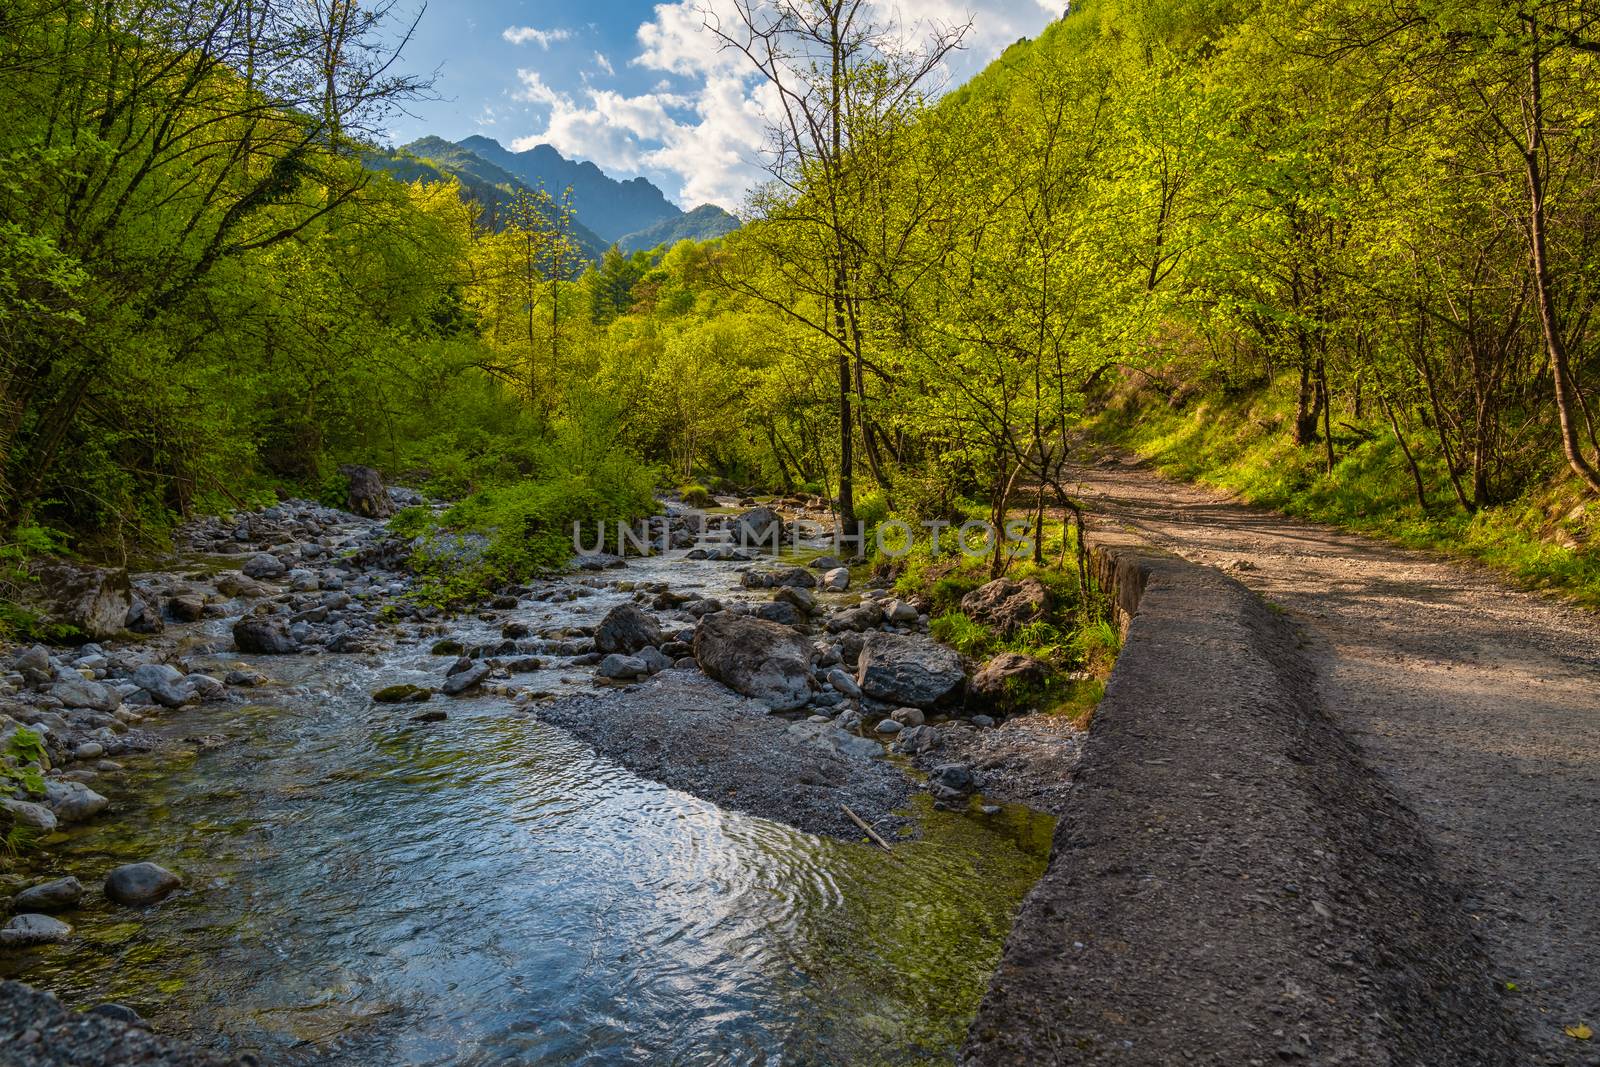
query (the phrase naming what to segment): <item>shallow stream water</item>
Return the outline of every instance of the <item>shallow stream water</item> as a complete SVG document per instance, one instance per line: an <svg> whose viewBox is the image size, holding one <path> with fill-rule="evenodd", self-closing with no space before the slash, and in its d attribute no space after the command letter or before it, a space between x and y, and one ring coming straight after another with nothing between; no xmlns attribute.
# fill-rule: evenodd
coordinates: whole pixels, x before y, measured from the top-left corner
<svg viewBox="0 0 1600 1067"><path fill-rule="evenodd" d="M1052 820L1017 807L988 818L915 808L922 838L897 845L894 856L737 813L639 778L500 696L450 700L448 722L411 724L416 705L372 705L367 694L384 684L436 681L446 661L427 655L426 640L380 656L261 657L251 661L281 683L260 691L260 704L190 708L152 721L179 749L126 760L128 771L93 783L114 801L110 813L69 830L32 859L35 876L72 873L92 887L71 942L0 956L0 973L49 989L77 1007L112 1000L135 1007L160 1030L273 1063L383 1064L898 1063L951 1061L978 1003L1022 896L1043 870ZM674 588L730 595L731 565L661 559L590 580L604 589L569 604L534 604L509 616L535 627L594 620L630 595L615 582L671 579ZM97 881L114 865L149 858L183 874L185 889L150 910L116 909L100 898ZM556 692L591 683L585 670L519 676L519 682ZM496 632L474 620L451 632L468 641Z"/></svg>

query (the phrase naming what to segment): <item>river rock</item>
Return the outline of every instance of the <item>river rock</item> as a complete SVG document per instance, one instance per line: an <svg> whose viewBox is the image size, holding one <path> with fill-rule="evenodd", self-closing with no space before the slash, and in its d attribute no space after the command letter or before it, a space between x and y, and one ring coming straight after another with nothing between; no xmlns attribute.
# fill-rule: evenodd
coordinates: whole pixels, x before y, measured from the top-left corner
<svg viewBox="0 0 1600 1067"><path fill-rule="evenodd" d="M15 655L13 663L16 670L24 675L25 679L36 684L40 681L48 681L52 675L51 657L47 649L41 645L35 645Z"/></svg>
<svg viewBox="0 0 1600 1067"><path fill-rule="evenodd" d="M285 574L288 568L278 557L270 553L263 552L256 555L246 562L241 569L244 576L255 579L275 579Z"/></svg>
<svg viewBox="0 0 1600 1067"><path fill-rule="evenodd" d="M856 735L840 728L827 721L808 721L790 724L786 731L789 736L806 745L852 760L866 760L881 757L884 753L883 747L879 742Z"/></svg>
<svg viewBox="0 0 1600 1067"><path fill-rule="evenodd" d="M597 673L600 677L617 680L633 679L651 672L649 666L643 659L633 656L614 653L605 656L597 669Z"/></svg>
<svg viewBox="0 0 1600 1067"><path fill-rule="evenodd" d="M827 620L826 627L829 632L838 633L849 631L860 632L874 629L884 622L883 607L874 601L867 601L855 607L836 613Z"/></svg>
<svg viewBox="0 0 1600 1067"><path fill-rule="evenodd" d="M67 563L52 563L37 568L34 573L36 581L30 584L27 593L30 599L38 600L51 621L70 626L92 640L110 638L123 630L131 607L131 589L127 571L85 567Z"/></svg>
<svg viewBox="0 0 1600 1067"><path fill-rule="evenodd" d="M22 914L14 917L0 931L0 946L16 947L65 941L73 931L71 926L49 916L37 914Z"/></svg>
<svg viewBox="0 0 1600 1067"><path fill-rule="evenodd" d="M770 507L759 506L740 514L733 522L732 531L740 548L776 548L781 545L783 536L781 516Z"/></svg>
<svg viewBox="0 0 1600 1067"><path fill-rule="evenodd" d="M107 875L104 885L105 895L115 903L130 906L143 906L157 902L182 885L182 880L174 873L152 862L138 862L117 867Z"/></svg>
<svg viewBox="0 0 1600 1067"><path fill-rule="evenodd" d="M773 622L741 616L729 611L704 616L696 629L692 646L697 664L707 674L740 693L756 699L781 712L801 708L809 701L812 690L811 662L815 649L793 630Z"/></svg>
<svg viewBox="0 0 1600 1067"><path fill-rule="evenodd" d="M907 727L896 738L895 747L903 752L913 754L926 752L938 748L941 743L941 737L937 728L927 725Z"/></svg>
<svg viewBox="0 0 1600 1067"><path fill-rule="evenodd" d="M372 694L373 701L379 703L419 703L428 700L433 693L432 689L412 684L397 684L381 688Z"/></svg>
<svg viewBox="0 0 1600 1067"><path fill-rule="evenodd" d="M348 478L347 510L361 516L380 519L393 515L395 510L394 504L383 484L380 473L371 467L356 465L343 465L338 470Z"/></svg>
<svg viewBox="0 0 1600 1067"><path fill-rule="evenodd" d="M490 667L483 663L475 663L448 676L439 689L446 695L456 696L476 687L490 674Z"/></svg>
<svg viewBox="0 0 1600 1067"><path fill-rule="evenodd" d="M840 566L836 566L826 570L823 574L819 585L822 590L830 592L843 592L849 588L851 578L849 569Z"/></svg>
<svg viewBox="0 0 1600 1067"><path fill-rule="evenodd" d="M145 599L134 593L130 598L130 604L124 625L129 632L150 635L162 633L165 629L165 621L160 613Z"/></svg>
<svg viewBox="0 0 1600 1067"><path fill-rule="evenodd" d="M594 640L595 649L602 653L617 653L628 655L647 647L661 644L664 638L659 626L653 619L634 604L621 604L608 612L596 630Z"/></svg>
<svg viewBox="0 0 1600 1067"><path fill-rule="evenodd" d="M283 618L276 616L249 616L235 623L232 630L236 648L243 653L266 654L291 654L297 652L299 647Z"/></svg>
<svg viewBox="0 0 1600 1067"><path fill-rule="evenodd" d="M904 729L903 724L891 718L885 718L878 723L875 728L878 733L891 736L897 734Z"/></svg>
<svg viewBox="0 0 1600 1067"><path fill-rule="evenodd" d="M171 665L156 663L147 663L135 668L128 677L130 681L146 691L158 703L170 708L175 708L192 701L194 692L184 685L184 675Z"/></svg>
<svg viewBox="0 0 1600 1067"><path fill-rule="evenodd" d="M774 600L790 604L804 615L809 616L815 613L817 604L814 597L807 588L790 586L782 588L774 596Z"/></svg>
<svg viewBox="0 0 1600 1067"><path fill-rule="evenodd" d="M979 789L980 782L970 767L959 763L947 763L935 766L930 774L928 782L928 790L937 800L952 801L960 799Z"/></svg>
<svg viewBox="0 0 1600 1067"><path fill-rule="evenodd" d="M804 614L791 603L784 601L774 601L759 605L754 613L757 618L791 627L802 625L805 618Z"/></svg>
<svg viewBox="0 0 1600 1067"><path fill-rule="evenodd" d="M837 692L848 698L860 698L861 690L852 676L841 668L835 667L828 671L827 678L828 684Z"/></svg>
<svg viewBox="0 0 1600 1067"><path fill-rule="evenodd" d="M890 717L904 727L915 727L923 725L925 721L923 710L912 707L902 707L892 712Z"/></svg>
<svg viewBox="0 0 1600 1067"><path fill-rule="evenodd" d="M870 633L865 639L858 661L856 682L864 694L882 701L925 708L931 707L958 692L966 678L960 657L953 651L923 636L881 633Z"/></svg>
<svg viewBox="0 0 1600 1067"><path fill-rule="evenodd" d="M110 800L79 782L59 779L47 779L45 783L45 802L61 823L72 823L88 819L108 806Z"/></svg>
<svg viewBox="0 0 1600 1067"><path fill-rule="evenodd" d="M205 601L203 597L191 593L168 598L165 605L166 614L175 622L187 623L200 621L204 617Z"/></svg>
<svg viewBox="0 0 1600 1067"><path fill-rule="evenodd" d="M0 797L0 811L6 812L17 825L43 832L49 832L57 828L58 822L56 814L48 807L42 804L5 797Z"/></svg>
<svg viewBox="0 0 1600 1067"><path fill-rule="evenodd" d="M830 571L842 567L842 562L837 557L830 555L823 555L813 559L806 565L811 569L824 572Z"/></svg>
<svg viewBox="0 0 1600 1067"><path fill-rule="evenodd" d="M61 702L62 706L68 708L86 708L107 713L114 711L121 703L121 695L109 687L84 678L67 676L50 687L49 694Z"/></svg>
<svg viewBox="0 0 1600 1067"><path fill-rule="evenodd" d="M85 893L83 886L76 877L68 876L30 886L16 894L12 901L12 909L17 912L51 912L71 908L77 905Z"/></svg>

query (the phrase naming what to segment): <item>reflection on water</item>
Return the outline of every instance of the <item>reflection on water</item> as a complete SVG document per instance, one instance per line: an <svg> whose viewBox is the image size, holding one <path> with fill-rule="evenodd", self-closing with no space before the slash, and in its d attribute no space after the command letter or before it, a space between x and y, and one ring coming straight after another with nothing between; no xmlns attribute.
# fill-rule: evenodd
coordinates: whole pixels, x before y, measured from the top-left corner
<svg viewBox="0 0 1600 1067"><path fill-rule="evenodd" d="M93 891L71 942L0 957L0 976L29 980L80 1006L114 999L136 1008L161 1028L228 1051L257 1050L267 1062L376 1064L669 1063L897 1063L950 1060L988 980L1016 907L1044 865L1051 820L1016 808L990 821L921 809L924 840L899 846L895 858L732 812L633 776L562 732L489 697L451 703L449 722L416 727L409 708L370 706L365 694L381 683L414 679L422 662L331 657L261 661L282 676L297 672L308 688L259 707L187 710L159 727L170 738L207 736L186 758L133 761L123 781L98 781L118 813L73 829L36 861L39 874L73 873L88 883L118 863L152 858L184 874L186 889L148 913L111 908Z"/></svg>

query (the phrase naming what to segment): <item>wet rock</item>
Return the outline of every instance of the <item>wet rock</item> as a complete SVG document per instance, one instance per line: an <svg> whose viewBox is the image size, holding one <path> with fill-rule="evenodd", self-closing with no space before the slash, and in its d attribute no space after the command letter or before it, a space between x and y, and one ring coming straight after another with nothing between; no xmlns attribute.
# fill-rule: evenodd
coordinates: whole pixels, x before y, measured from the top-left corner
<svg viewBox="0 0 1600 1067"><path fill-rule="evenodd" d="M1036 578L1027 578L1020 581L996 579L965 595L961 601L961 611L973 620L1007 635L1012 634L1023 625L1044 617L1050 610L1051 596L1047 587Z"/></svg>
<svg viewBox="0 0 1600 1067"><path fill-rule="evenodd" d="M409 721L416 723L431 723L444 721L448 720L448 714L445 710L436 708L423 711L410 717Z"/></svg>
<svg viewBox="0 0 1600 1067"><path fill-rule="evenodd" d="M612 609L604 618L595 632L594 646L597 651L604 653L632 654L644 648L661 644L664 638L659 626L653 619L633 604L623 604Z"/></svg>
<svg viewBox="0 0 1600 1067"><path fill-rule="evenodd" d="M175 622L188 623L200 621L204 617L205 601L203 597L191 594L170 597L166 602L165 609L167 616Z"/></svg>
<svg viewBox="0 0 1600 1067"><path fill-rule="evenodd" d="M409 684L397 684L381 688L372 693L372 700L377 703L419 703L428 700L434 691L430 688Z"/></svg>
<svg viewBox="0 0 1600 1067"><path fill-rule="evenodd" d="M6 812L17 825L43 832L49 832L57 828L58 822L56 814L48 807L42 804L5 797L0 797L0 811Z"/></svg>
<svg viewBox="0 0 1600 1067"><path fill-rule="evenodd" d="M896 738L895 747L905 753L914 754L932 751L941 745L941 737L937 728L927 725L907 727Z"/></svg>
<svg viewBox="0 0 1600 1067"><path fill-rule="evenodd" d="M236 647L241 653L266 654L292 654L298 651L299 645L283 619L277 616L252 616L241 619L233 625L232 631Z"/></svg>
<svg viewBox="0 0 1600 1067"><path fill-rule="evenodd" d="M843 564L837 557L830 555L824 555L813 559L806 565L811 569L825 572L840 568Z"/></svg>
<svg viewBox="0 0 1600 1067"><path fill-rule="evenodd" d="M253 598L267 595L268 589L258 582L236 572L221 574L216 580L216 589L225 597L242 597Z"/></svg>
<svg viewBox="0 0 1600 1067"><path fill-rule="evenodd" d="M597 668L597 673L600 677L619 680L636 678L650 673L649 666L644 660L634 656L614 653L605 656Z"/></svg>
<svg viewBox="0 0 1600 1067"><path fill-rule="evenodd" d="M128 613L123 626L130 632L149 635L162 633L165 628L165 622L160 613L143 597L136 595L131 595Z"/></svg>
<svg viewBox="0 0 1600 1067"><path fill-rule="evenodd" d="M893 623L905 625L918 621L919 613L913 604L897 599L891 598L884 601L883 607L886 620Z"/></svg>
<svg viewBox="0 0 1600 1067"><path fill-rule="evenodd" d="M771 573L770 578L770 585L774 587L787 587L803 589L813 588L818 584L815 576L805 568L799 567L787 567Z"/></svg>
<svg viewBox="0 0 1600 1067"><path fill-rule="evenodd" d="M158 902L182 885L182 880L174 873L152 862L138 862L117 867L107 875L104 885L104 893L112 902L128 906L142 906Z"/></svg>
<svg viewBox="0 0 1600 1067"><path fill-rule="evenodd" d="M638 658L644 662L650 673L654 674L671 667L674 660L660 649L654 648L647 648L640 651Z"/></svg>
<svg viewBox="0 0 1600 1067"><path fill-rule="evenodd" d="M573 564L577 569L592 572L625 567L625 560L621 557L611 553L597 552L593 553L580 554L574 558Z"/></svg>
<svg viewBox="0 0 1600 1067"><path fill-rule="evenodd" d="M446 679L440 688L444 694L452 696L459 695L479 686L491 671L487 664L477 663L450 675Z"/></svg>
<svg viewBox="0 0 1600 1067"><path fill-rule="evenodd" d="M804 744L843 758L854 760L866 760L882 757L885 751L880 743L869 738L861 737L842 729L824 719L820 721L808 721L791 724L786 731L790 737Z"/></svg>
<svg viewBox="0 0 1600 1067"><path fill-rule="evenodd" d="M959 763L947 763L935 766L930 774L928 782L928 790L936 799L948 802L963 798L979 788L979 780L970 767Z"/></svg>
<svg viewBox="0 0 1600 1067"><path fill-rule="evenodd" d="M67 823L79 822L91 817L108 806L109 800L81 783L69 780L49 779L45 782L45 802L60 822Z"/></svg>
<svg viewBox="0 0 1600 1067"><path fill-rule="evenodd" d="M759 700L775 710L784 711L800 708L809 701L812 690L811 661L814 651L806 640L790 628L771 622L723 612L704 616L694 634L693 648L696 662L705 673L742 694Z"/></svg>
<svg viewBox="0 0 1600 1067"><path fill-rule="evenodd" d="M109 1019L134 1027L142 1029L149 1029L148 1022L134 1010L124 1005L112 1002L99 1004L87 1010L87 1014Z"/></svg>
<svg viewBox="0 0 1600 1067"><path fill-rule="evenodd" d="M953 651L923 636L882 633L871 633L864 639L855 680L863 693L876 699L896 704L928 708L956 694L964 683L965 676L960 657Z"/></svg>
<svg viewBox="0 0 1600 1067"><path fill-rule="evenodd" d="M511 674L529 673L541 670L544 665L541 659L534 657L523 657L511 660L504 664L505 669Z"/></svg>
<svg viewBox="0 0 1600 1067"><path fill-rule="evenodd" d="M775 549L781 545L783 537L781 516L771 507L759 506L751 509L737 516L732 525L732 532L740 548L764 548Z"/></svg>
<svg viewBox="0 0 1600 1067"><path fill-rule="evenodd" d="M72 926L48 916L37 914L22 914L14 917L0 931L0 946L16 947L64 941L71 936Z"/></svg>
<svg viewBox="0 0 1600 1067"><path fill-rule="evenodd" d="M843 592L849 588L851 578L849 570L841 566L835 566L824 572L819 585L822 590L830 592Z"/></svg>
<svg viewBox="0 0 1600 1067"><path fill-rule="evenodd" d="M453 639L445 639L437 642L430 648L430 654L437 656L461 656L466 649L461 641Z"/></svg>
<svg viewBox="0 0 1600 1067"><path fill-rule="evenodd" d="M84 887L76 877L67 876L31 886L16 894L12 901L12 909L17 912L51 912L68 909L77 905L85 893Z"/></svg>
<svg viewBox="0 0 1600 1067"><path fill-rule="evenodd" d="M900 733L904 728L903 724L891 718L887 718L880 721L875 728L878 733L891 736Z"/></svg>
<svg viewBox="0 0 1600 1067"><path fill-rule="evenodd" d="M225 676L223 680L226 685L240 687L257 687L268 684L270 680L267 676L258 672L243 670L230 670Z"/></svg>
<svg viewBox="0 0 1600 1067"><path fill-rule="evenodd" d="M242 574L246 577L254 579L275 579L285 574L288 568L278 557L270 553L258 553L245 563L241 570Z"/></svg>
<svg viewBox="0 0 1600 1067"><path fill-rule="evenodd" d="M150 663L141 665L130 672L129 681L143 689L158 703L169 708L175 708L192 701L195 693L184 685L184 674L168 664Z"/></svg>
<svg viewBox="0 0 1600 1067"><path fill-rule="evenodd" d="M98 742L86 742L79 745L73 750L72 757L76 760L85 760L96 759L105 754L105 746Z"/></svg>

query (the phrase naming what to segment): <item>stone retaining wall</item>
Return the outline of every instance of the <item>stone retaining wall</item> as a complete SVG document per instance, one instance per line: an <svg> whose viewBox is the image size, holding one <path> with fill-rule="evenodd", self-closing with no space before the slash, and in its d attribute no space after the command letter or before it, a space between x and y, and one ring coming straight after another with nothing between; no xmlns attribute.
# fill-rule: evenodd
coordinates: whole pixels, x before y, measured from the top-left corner
<svg viewBox="0 0 1600 1067"><path fill-rule="evenodd" d="M963 1064L1177 1064L1510 1065L1517 1040L1485 956L1410 814L1317 705L1315 678L1292 623L1222 573L1144 548L1101 548L1094 555L1094 572L1126 625L1126 641L1098 710L1046 874L1025 901L963 1052Z"/></svg>

